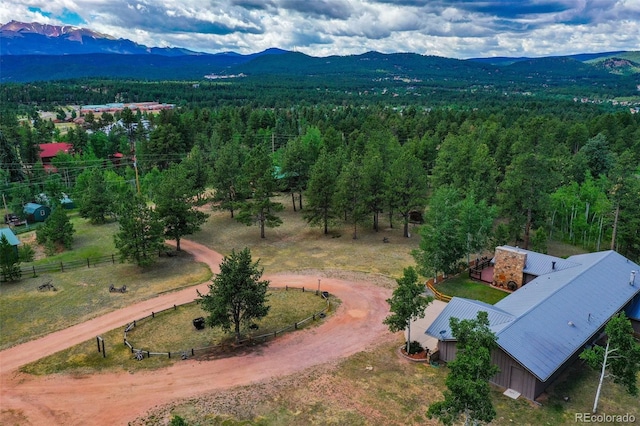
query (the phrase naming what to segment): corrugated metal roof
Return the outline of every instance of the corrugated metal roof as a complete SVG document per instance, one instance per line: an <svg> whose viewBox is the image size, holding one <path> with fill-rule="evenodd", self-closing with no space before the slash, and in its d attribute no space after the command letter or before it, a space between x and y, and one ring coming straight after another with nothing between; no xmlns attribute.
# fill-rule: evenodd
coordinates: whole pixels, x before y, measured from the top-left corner
<svg viewBox="0 0 640 426"><path fill-rule="evenodd" d="M0 234L6 236L7 240L12 246L16 246L20 244L20 243L19 239L18 239L10 228L0 228Z"/></svg>
<svg viewBox="0 0 640 426"><path fill-rule="evenodd" d="M496 334L499 346L517 360L540 380L545 381L575 353L583 348L600 328L615 314L627 305L635 295L640 294L640 278L634 285L630 285L630 274L632 270L640 271L640 266L613 251L606 251L582 255L572 256L567 260L578 265L570 268L540 276L520 289L503 299L494 306L489 306L493 311L513 316L513 320L507 323L498 322ZM449 311L445 309L426 333L436 337L440 330L446 330L444 335L452 338L448 323L449 317L463 314L465 318L474 318L478 311L487 309L480 304L460 304ZM491 323L492 316L490 312L489 317Z"/></svg>
<svg viewBox="0 0 640 426"><path fill-rule="evenodd" d="M454 340L449 324L449 318L457 318L461 320L468 319L475 319L478 312L483 311L487 312L491 330L495 333L499 332L512 321L516 319L514 316L492 305L479 301L464 298L454 297L447 305L441 314L432 323L425 333L442 340Z"/></svg>
<svg viewBox="0 0 640 426"><path fill-rule="evenodd" d="M566 259L561 258L519 248L520 247L504 246L500 247L513 251L526 253L526 262L523 272L530 275L539 276L553 272L555 272L574 267L579 266L579 264Z"/></svg>

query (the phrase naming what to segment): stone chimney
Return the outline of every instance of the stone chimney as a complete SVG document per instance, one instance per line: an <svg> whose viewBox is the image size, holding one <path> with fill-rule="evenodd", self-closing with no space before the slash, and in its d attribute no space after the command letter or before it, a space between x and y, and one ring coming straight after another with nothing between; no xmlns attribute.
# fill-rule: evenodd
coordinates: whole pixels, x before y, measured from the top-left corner
<svg viewBox="0 0 640 426"><path fill-rule="evenodd" d="M524 279L524 270L526 263L527 254L515 248L500 246L495 248L494 267L494 272L493 285L512 290L518 289L523 285Z"/></svg>

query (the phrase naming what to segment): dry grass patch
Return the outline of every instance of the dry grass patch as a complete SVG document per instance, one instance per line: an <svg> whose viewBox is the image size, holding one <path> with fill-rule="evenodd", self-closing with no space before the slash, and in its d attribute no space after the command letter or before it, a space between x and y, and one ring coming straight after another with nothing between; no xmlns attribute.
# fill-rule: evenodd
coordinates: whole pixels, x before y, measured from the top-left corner
<svg viewBox="0 0 640 426"><path fill-rule="evenodd" d="M128 340L135 348L156 352L172 352L172 360L165 355L146 358L141 362L134 360L130 350L122 344L123 328L116 329L102 335L105 343L106 359L98 352L95 338L27 365L20 369L25 372L40 375L64 372L76 374L88 374L109 369L124 369L129 370L152 369L166 366L180 358L180 352L211 346L233 340L233 336L224 332L219 328L206 328L202 330L196 330L192 323L192 319L207 315L197 303L191 303L164 311L142 321L128 334ZM259 335L284 329L323 310L326 306L326 300L312 292L303 292L299 290L269 290L268 295L271 308L267 316L256 322L258 330L243 330L247 334ZM319 323L310 321L299 328L315 325ZM340 302L332 298L332 304Z"/></svg>
<svg viewBox="0 0 640 426"><path fill-rule="evenodd" d="M283 195L275 198L284 204L285 209L280 215L284 223L279 228L266 228L266 239L260 239L258 226L246 226L230 218L229 212L214 211L200 232L190 238L226 255L233 249L238 250L248 247L254 259L261 258L261 264L267 272L335 269L377 274L393 277L401 277L403 268L416 264L409 252L419 246L419 236L415 227L411 226L412 238L403 238L400 220L395 219L394 228L388 228L388 217L381 217L382 229L378 232L372 231L371 224L359 225L357 240L352 238L353 226L340 224L330 227L330 235L324 235L321 228L310 227L304 220L300 211L294 212L288 197ZM389 238L389 243L383 243L383 237Z"/></svg>
<svg viewBox="0 0 640 426"><path fill-rule="evenodd" d="M142 268L129 264L107 264L93 268L81 268L62 273L44 274L36 278L27 278L15 283L4 283L0 285L0 350L82 322L106 313L155 296L159 293L182 288L206 281L212 276L208 266L193 261L192 257L186 253L181 253L178 257L160 258L154 266L147 268ZM38 286L50 280L58 291L38 292ZM109 293L109 284L119 287L127 285L127 293Z"/></svg>

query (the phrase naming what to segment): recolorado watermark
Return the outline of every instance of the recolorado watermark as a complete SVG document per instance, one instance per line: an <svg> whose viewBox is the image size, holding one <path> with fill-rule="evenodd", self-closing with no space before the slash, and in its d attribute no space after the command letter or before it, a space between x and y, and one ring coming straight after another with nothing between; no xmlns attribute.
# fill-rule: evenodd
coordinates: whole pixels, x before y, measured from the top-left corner
<svg viewBox="0 0 640 426"><path fill-rule="evenodd" d="M635 415L627 413L623 414L610 414L602 413L604 414L581 413L574 413L574 419L575 423L596 423L600 424L609 423L635 423L636 419Z"/></svg>

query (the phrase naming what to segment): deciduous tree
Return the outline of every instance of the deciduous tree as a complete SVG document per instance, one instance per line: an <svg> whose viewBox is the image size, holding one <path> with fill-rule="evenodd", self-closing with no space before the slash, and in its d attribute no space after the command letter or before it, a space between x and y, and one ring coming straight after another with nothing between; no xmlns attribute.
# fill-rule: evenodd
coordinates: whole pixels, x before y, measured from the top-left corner
<svg viewBox="0 0 640 426"><path fill-rule="evenodd" d="M496 411L492 404L489 383L489 379L499 372L499 368L491 363L491 352L497 345L495 335L489 328L488 312L480 311L475 319L460 320L452 317L450 323L453 335L457 341L457 346L456 358L448 364L449 373L446 379L447 390L443 391L445 399L431 405L426 415L430 418L437 418L446 425L452 425L462 416L465 425L491 422L496 417Z"/></svg>
<svg viewBox="0 0 640 426"><path fill-rule="evenodd" d="M595 369L601 369L601 375L593 407L593 413L596 413L601 387L607 370L616 383L623 385L628 393L634 396L638 395L637 378L640 371L640 344L634 339L632 326L630 321L626 316L624 312L620 312L609 321L605 328L608 340L605 348L598 346L585 350L580 354L580 358L587 361L588 365Z"/></svg>
<svg viewBox="0 0 640 426"><path fill-rule="evenodd" d="M390 306L390 311L393 313L383 321L389 328L391 332L407 330L406 353L410 354L410 344L411 340L410 327L411 322L424 317L427 305L433 301L433 297L425 295L425 286L418 282L418 277L417 273L413 267L404 268L403 277L396 280L398 287L395 289L391 298L386 300Z"/></svg>

